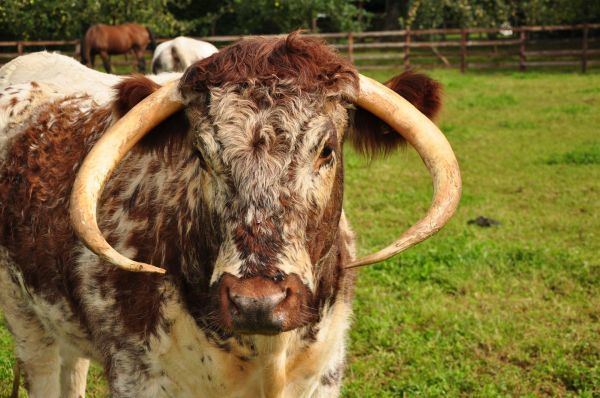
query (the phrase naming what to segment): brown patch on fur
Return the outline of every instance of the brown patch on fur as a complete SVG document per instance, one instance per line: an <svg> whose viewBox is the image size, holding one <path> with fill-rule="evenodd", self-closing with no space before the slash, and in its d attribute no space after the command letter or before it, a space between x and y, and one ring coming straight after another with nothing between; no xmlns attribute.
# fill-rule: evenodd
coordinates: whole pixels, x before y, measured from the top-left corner
<svg viewBox="0 0 600 398"><path fill-rule="evenodd" d="M187 133L189 129L189 121L182 110L172 115L149 132L138 144L136 148L142 150L149 150L164 155L163 159L168 159L172 158L174 153L179 151L186 140ZM112 107L120 118L141 101L151 94L158 90L161 86L146 77L142 75L136 75L125 79L118 83L115 87L117 95Z"/></svg>
<svg viewBox="0 0 600 398"><path fill-rule="evenodd" d="M254 37L241 40L198 62L187 68L180 82L180 88L184 94L190 92L206 92L209 87L221 86L225 84L243 84L255 82L269 86L285 80L292 86L303 91L329 95L353 95L358 87L357 74L353 64L341 57L329 46L320 40L301 36L299 32L295 32L285 37L269 38Z"/></svg>
<svg viewBox="0 0 600 398"><path fill-rule="evenodd" d="M353 126L350 130L349 138L354 147L360 152L368 156L387 155L405 143L404 138L393 130L390 126L362 108L356 108ZM400 95L431 119L435 119L441 107L442 99L441 100L442 89L441 84L425 75L411 71L406 71L390 80L384 84Z"/></svg>
<svg viewBox="0 0 600 398"><path fill-rule="evenodd" d="M307 246L311 261L314 264L327 254L337 237L338 227L342 209L343 193L343 183L344 179L342 162L343 163L342 152L338 151L339 160L336 165L336 173L330 197L327 205L319 222L314 222L308 223L307 230Z"/></svg>
<svg viewBox="0 0 600 398"><path fill-rule="evenodd" d="M255 220L250 226L245 223L239 223L234 233L233 238L242 260L246 260L240 271L244 275L254 275L259 274L267 276L275 272L276 268L274 265L278 254L283 246L282 233L272 220L266 219L259 225ZM249 262L248 258L252 255L254 260Z"/></svg>
<svg viewBox="0 0 600 398"><path fill-rule="evenodd" d="M45 105L39 112L37 117L15 139L9 149L4 167L0 172L0 243L8 248L19 267L29 288L44 295L51 302L61 295L68 299L75 313L84 316L80 310L78 277L74 274L75 249L78 241L70 225L68 207L72 184L79 165L91 147L102 134L110 122L110 109L101 109L83 118L78 106L77 100L67 99Z"/></svg>
<svg viewBox="0 0 600 398"><path fill-rule="evenodd" d="M128 187L136 171L125 168L119 171L109 183L100 200L99 218L101 222L100 229L104 231L110 231L106 237L109 244L116 246L123 238L116 233L117 224L107 221L117 209L122 208L126 211L126 216L133 220L142 220L147 221L147 227L143 230L132 230L125 239L126 246L135 248L137 253L135 259L167 268L176 267L180 263L179 256L175 255L176 248L170 235L175 234L177 229L170 223L156 232L156 222L157 214L164 210L154 204L147 191L141 191L139 184L129 200L122 200L119 194ZM156 275L127 272L106 263L106 270L93 275L95 279L95 285L112 289L115 299L113 315L122 321L126 333L141 336L150 336L156 332L161 316L160 306L162 297L160 288L163 282L163 278ZM166 247L173 250L165 254L164 261L156 249L159 245L158 239L169 239L169 243ZM160 237L154 234L160 232ZM159 161L152 159L153 163Z"/></svg>
<svg viewBox="0 0 600 398"><path fill-rule="evenodd" d="M347 303L352 300L355 275L355 271L342 268L352 260L347 248L348 242L345 241L346 237L340 234L339 224L342 210L344 177L343 170L343 152L338 150L339 158L335 179L330 198L319 223L309 223L307 231L307 248L314 266L320 261L319 268L314 271L317 277L317 283L315 295L316 307L322 309L325 304L334 302L340 293ZM313 337L311 332L308 337Z"/></svg>
<svg viewBox="0 0 600 398"><path fill-rule="evenodd" d="M333 370L331 370L322 376L320 380L321 384L325 386L331 386L339 384L343 375L344 369L344 365L340 364Z"/></svg>
<svg viewBox="0 0 600 398"><path fill-rule="evenodd" d="M164 279L158 275L127 272L106 264L106 271L95 275L97 286L109 286L115 290L114 296L115 300L114 316L122 320L127 333L146 337L156 333L161 315L160 306L162 299L160 288ZM117 338L119 336L106 336Z"/></svg>
<svg viewBox="0 0 600 398"><path fill-rule="evenodd" d="M205 226L200 227L190 208L186 205L187 187L180 177L182 165L193 167L197 174L201 171L198 159L191 154L192 148L184 147L165 162L159 155L143 162L148 162L145 174L129 198L123 198L122 192L132 188L131 181L139 174L140 158L145 154L134 151L109 182L100 200L99 213L101 231L108 231L107 240L114 247L120 242L136 251L134 259L165 268L171 281L182 289L187 304L191 303L190 311L197 321L202 319L210 309L208 302L208 281L212 272L213 253L217 253L220 242L214 243L214 239L219 239L219 234ZM156 332L161 320L161 304L165 299L162 286L165 277L123 271L107 265L107 271L94 275L97 286L107 286L115 290L116 304L113 312L122 320L127 333L142 336L150 336ZM125 237L116 233L118 222L109 221L117 209L124 209L124 216L131 220L144 222L140 228L131 230ZM164 172L165 167L169 177L163 183L160 197L151 179L157 172ZM181 268L184 257L187 264L198 264L194 274L187 274L187 270ZM183 236L178 222L184 224L193 223L194 227ZM204 208L199 202L199 220L206 220ZM167 199L178 198L175 207L169 206ZM191 283L187 284L188 277Z"/></svg>

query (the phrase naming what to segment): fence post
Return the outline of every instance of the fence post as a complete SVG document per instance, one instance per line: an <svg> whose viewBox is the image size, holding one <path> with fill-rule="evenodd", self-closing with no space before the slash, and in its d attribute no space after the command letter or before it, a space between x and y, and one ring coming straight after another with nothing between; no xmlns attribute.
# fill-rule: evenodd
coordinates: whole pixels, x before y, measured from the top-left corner
<svg viewBox="0 0 600 398"><path fill-rule="evenodd" d="M81 56L81 40L77 40L75 44L75 48L74 55L76 57Z"/></svg>
<svg viewBox="0 0 600 398"><path fill-rule="evenodd" d="M467 31L463 28L461 28L461 32L460 53L460 63L461 73L465 73L466 67L467 67L466 63L467 49Z"/></svg>
<svg viewBox="0 0 600 398"><path fill-rule="evenodd" d="M583 27L582 48L582 52L581 67L582 73L586 73L587 69L588 57L587 51L588 53L588 34L589 28L587 23L585 23Z"/></svg>
<svg viewBox="0 0 600 398"><path fill-rule="evenodd" d="M411 39L410 28L407 28L405 34L404 58L404 68L409 68L410 66L410 47Z"/></svg>
<svg viewBox="0 0 600 398"><path fill-rule="evenodd" d="M348 35L348 55L350 62L354 63L353 46L354 43L353 32L349 32Z"/></svg>
<svg viewBox="0 0 600 398"><path fill-rule="evenodd" d="M519 59L519 70L521 71L525 71L526 69L526 56L525 52L526 48L526 42L527 36L526 32L523 28L520 32L520 38Z"/></svg>
<svg viewBox="0 0 600 398"><path fill-rule="evenodd" d="M19 41L18 43L17 41L17 51L19 56L23 55L24 52L23 47L23 43Z"/></svg>

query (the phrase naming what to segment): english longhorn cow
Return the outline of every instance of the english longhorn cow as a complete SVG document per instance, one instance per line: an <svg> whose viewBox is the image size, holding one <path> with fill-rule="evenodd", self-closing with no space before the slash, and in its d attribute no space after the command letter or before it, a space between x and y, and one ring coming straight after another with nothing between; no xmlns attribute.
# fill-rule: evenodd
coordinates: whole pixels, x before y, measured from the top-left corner
<svg viewBox="0 0 600 398"><path fill-rule="evenodd" d="M152 60L152 72L155 74L163 72L176 71L183 71L193 63L203 59L219 51L215 46L207 42L186 37L181 36L174 39L162 43L157 46L154 52Z"/></svg>
<svg viewBox="0 0 600 398"><path fill-rule="evenodd" d="M15 341L16 354L24 370L30 397L82 397L85 393L86 375L90 358L103 365L112 397L337 397L343 372L356 267L381 261L431 236L449 220L460 197L460 177L454 153L438 128L412 104L432 118L439 108L439 85L421 74L403 73L384 86L359 74L350 63L318 40L293 34L286 37L244 39L189 67L180 79L161 85L144 76L119 79L114 100L102 103L102 96L63 85L45 81L16 82L1 68L0 82L5 82L0 98L0 304ZM434 180L434 200L428 213L391 245L367 257L355 259L352 232L342 209L344 140L370 154L394 149L405 139L418 151Z"/></svg>

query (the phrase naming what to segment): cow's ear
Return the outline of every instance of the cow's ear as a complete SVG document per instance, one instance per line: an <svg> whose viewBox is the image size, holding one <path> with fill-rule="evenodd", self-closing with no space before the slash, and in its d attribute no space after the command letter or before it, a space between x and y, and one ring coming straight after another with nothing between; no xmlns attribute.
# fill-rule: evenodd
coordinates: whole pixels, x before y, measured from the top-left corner
<svg viewBox="0 0 600 398"><path fill-rule="evenodd" d="M349 139L353 146L361 153L367 156L372 157L379 155L386 155L404 144L405 140L388 125L370 113L358 107L354 114L354 119L349 134ZM431 119L435 119L441 107L441 99L442 89L440 83L423 74L410 71L405 71L384 84L410 102L425 115Z"/></svg>
<svg viewBox="0 0 600 398"><path fill-rule="evenodd" d="M117 93L116 98L113 104L113 108L120 118L138 103L161 87L161 86L142 75L135 75L124 79L115 86Z"/></svg>
<svg viewBox="0 0 600 398"><path fill-rule="evenodd" d="M136 145L136 149L156 152L168 159L179 149L186 139L189 128L189 122L183 111L179 111L169 117L154 128ZM123 80L115 86L117 92L116 97L113 103L113 108L118 117L122 117L138 103L160 88L161 86L153 81L142 75L135 75Z"/></svg>

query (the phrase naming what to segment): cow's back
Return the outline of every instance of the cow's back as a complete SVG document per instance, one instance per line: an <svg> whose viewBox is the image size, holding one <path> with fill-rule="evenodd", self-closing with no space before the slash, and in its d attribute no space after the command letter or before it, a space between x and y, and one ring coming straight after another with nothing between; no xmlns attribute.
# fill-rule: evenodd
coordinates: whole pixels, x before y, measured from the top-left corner
<svg viewBox="0 0 600 398"><path fill-rule="evenodd" d="M44 85L52 89L55 93L66 96L84 93L88 94L100 105L108 103L114 96L113 86L120 82L122 77L96 71L83 65L73 58L58 54L43 51L29 54L13 59L0 69L0 92L4 94L8 87L20 84L26 84L33 82Z"/></svg>

